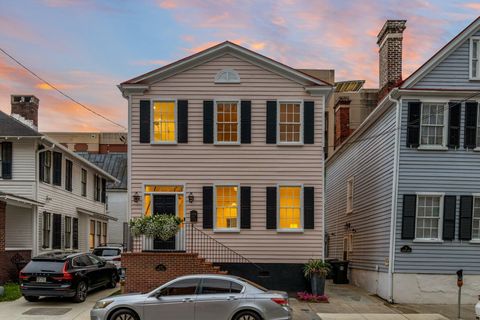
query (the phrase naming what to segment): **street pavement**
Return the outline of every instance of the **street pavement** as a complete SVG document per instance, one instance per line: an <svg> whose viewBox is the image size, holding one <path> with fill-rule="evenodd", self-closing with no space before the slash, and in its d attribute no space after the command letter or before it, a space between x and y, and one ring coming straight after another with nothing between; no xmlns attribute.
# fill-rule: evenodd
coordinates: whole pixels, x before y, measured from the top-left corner
<svg viewBox="0 0 480 320"><path fill-rule="evenodd" d="M95 291L89 294L86 301L82 303L73 303L71 299L49 298L43 298L36 302L28 302L23 298L18 299L10 302L0 302L0 319L5 320L90 320L90 311L97 300L108 296L119 290L119 286L116 287L118 288Z"/></svg>

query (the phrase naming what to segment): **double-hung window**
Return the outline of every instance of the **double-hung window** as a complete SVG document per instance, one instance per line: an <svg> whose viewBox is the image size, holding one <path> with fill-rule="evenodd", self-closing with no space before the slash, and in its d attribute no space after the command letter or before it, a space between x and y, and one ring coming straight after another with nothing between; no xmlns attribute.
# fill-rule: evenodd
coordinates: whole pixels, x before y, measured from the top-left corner
<svg viewBox="0 0 480 320"><path fill-rule="evenodd" d="M220 230L238 230L239 228L239 197L238 186L215 186L215 229Z"/></svg>
<svg viewBox="0 0 480 320"><path fill-rule="evenodd" d="M416 221L415 239L420 240L439 240L442 238L441 231L442 233L443 199L443 195L426 194L417 196Z"/></svg>
<svg viewBox="0 0 480 320"><path fill-rule="evenodd" d="M94 200L97 201L101 201L102 187L102 181L100 176L99 175L95 175L94 178Z"/></svg>
<svg viewBox="0 0 480 320"><path fill-rule="evenodd" d="M97 246L102 245L101 241L102 239L101 235L101 231L102 225L101 227L101 222L97 221L96 224L96 242L97 240L96 244Z"/></svg>
<svg viewBox="0 0 480 320"><path fill-rule="evenodd" d="M472 240L479 241L480 241L480 196L475 196L473 202L472 223Z"/></svg>
<svg viewBox="0 0 480 320"><path fill-rule="evenodd" d="M96 224L94 220L90 220L89 241L89 248L92 249L95 247L95 228Z"/></svg>
<svg viewBox="0 0 480 320"><path fill-rule="evenodd" d="M420 145L424 147L446 147L447 133L446 131L447 127L446 122L447 124L448 106L444 103L438 103L424 102L421 107L420 128Z"/></svg>
<svg viewBox="0 0 480 320"><path fill-rule="evenodd" d="M81 171L81 195L85 197L87 196L87 170L83 169Z"/></svg>
<svg viewBox="0 0 480 320"><path fill-rule="evenodd" d="M278 229L283 231L290 230L299 230L303 229L302 208L302 186L280 186L278 196L278 208L279 206L278 215Z"/></svg>
<svg viewBox="0 0 480 320"><path fill-rule="evenodd" d="M240 136L239 132L240 128L239 122L240 116L240 109L238 101L216 101L215 108L215 131L216 143L223 144L227 144L238 143Z"/></svg>
<svg viewBox="0 0 480 320"><path fill-rule="evenodd" d="M42 247L45 248L50 248L51 242L51 223L52 225L51 213L47 212L43 212L43 226L42 230L43 236L43 241Z"/></svg>
<svg viewBox="0 0 480 320"><path fill-rule="evenodd" d="M72 218L67 216L65 216L65 222L64 220L65 225L64 230L65 244L65 248L71 248L72 230Z"/></svg>
<svg viewBox="0 0 480 320"><path fill-rule="evenodd" d="M106 243L107 245L107 223L103 222L102 223L102 241L101 243L105 245Z"/></svg>
<svg viewBox="0 0 480 320"><path fill-rule="evenodd" d="M301 144L303 141L302 133L303 131L303 116L302 111L303 109L302 102L279 102L278 105L278 139L278 143L283 144Z"/></svg>
<svg viewBox="0 0 480 320"><path fill-rule="evenodd" d="M49 150L44 153L44 157L43 168L40 169L43 170L43 182L48 183L52 182L51 181L51 174L52 158L52 154Z"/></svg>
<svg viewBox="0 0 480 320"><path fill-rule="evenodd" d="M152 130L153 134L153 143L176 143L177 139L177 133L176 105L175 101L154 101L153 104Z"/></svg>
<svg viewBox="0 0 480 320"><path fill-rule="evenodd" d="M480 80L480 62L479 64L480 56L480 37L472 37L470 40L470 79L473 80Z"/></svg>
<svg viewBox="0 0 480 320"><path fill-rule="evenodd" d="M72 161L67 159L65 165L66 163L65 182L65 189L68 191L72 191L73 169L73 163Z"/></svg>

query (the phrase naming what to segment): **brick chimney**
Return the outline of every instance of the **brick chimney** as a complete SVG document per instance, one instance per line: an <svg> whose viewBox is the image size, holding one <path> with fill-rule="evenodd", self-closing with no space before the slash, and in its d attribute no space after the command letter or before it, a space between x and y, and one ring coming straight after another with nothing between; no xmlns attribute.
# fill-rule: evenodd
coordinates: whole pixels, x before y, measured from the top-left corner
<svg viewBox="0 0 480 320"><path fill-rule="evenodd" d="M379 46L379 100L383 97L402 80L402 47L403 33L406 27L406 20L387 20L379 33L377 37L377 43Z"/></svg>
<svg viewBox="0 0 480 320"><path fill-rule="evenodd" d="M16 114L19 115L25 119L31 121L35 127L38 127L38 117L39 99L33 95L11 95L11 113L12 115Z"/></svg>

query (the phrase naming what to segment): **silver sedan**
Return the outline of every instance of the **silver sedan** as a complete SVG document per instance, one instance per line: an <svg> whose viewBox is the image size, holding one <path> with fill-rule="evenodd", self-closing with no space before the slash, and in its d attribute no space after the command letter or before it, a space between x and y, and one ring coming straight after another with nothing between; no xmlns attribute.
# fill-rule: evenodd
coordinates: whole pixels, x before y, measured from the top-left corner
<svg viewBox="0 0 480 320"><path fill-rule="evenodd" d="M191 275L177 278L146 294L127 294L106 298L98 301L91 311L91 320L209 320L291 320L291 309L288 303L288 297L285 292L277 291L270 291L254 283L238 277L225 275Z"/></svg>

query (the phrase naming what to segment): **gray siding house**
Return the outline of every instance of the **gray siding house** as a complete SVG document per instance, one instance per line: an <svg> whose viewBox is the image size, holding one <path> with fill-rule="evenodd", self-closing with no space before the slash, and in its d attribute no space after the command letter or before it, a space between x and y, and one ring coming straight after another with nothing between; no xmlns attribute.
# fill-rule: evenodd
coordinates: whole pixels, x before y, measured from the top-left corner
<svg viewBox="0 0 480 320"><path fill-rule="evenodd" d="M378 36L380 48L380 65L389 64L388 71L380 71L380 88L386 86L385 93L375 110L360 127L326 162L326 257L350 260L350 278L352 282L392 302L405 303L448 303L457 298L456 270L464 269L463 303L472 303L478 299L478 285L480 278L480 126L478 107L480 99L480 18L472 23L408 78L401 80L401 55L390 54L382 55L382 50L401 51L401 40L406 21L388 21ZM390 77L395 84L392 90L384 79L389 78L382 73L400 69L400 74Z"/></svg>

